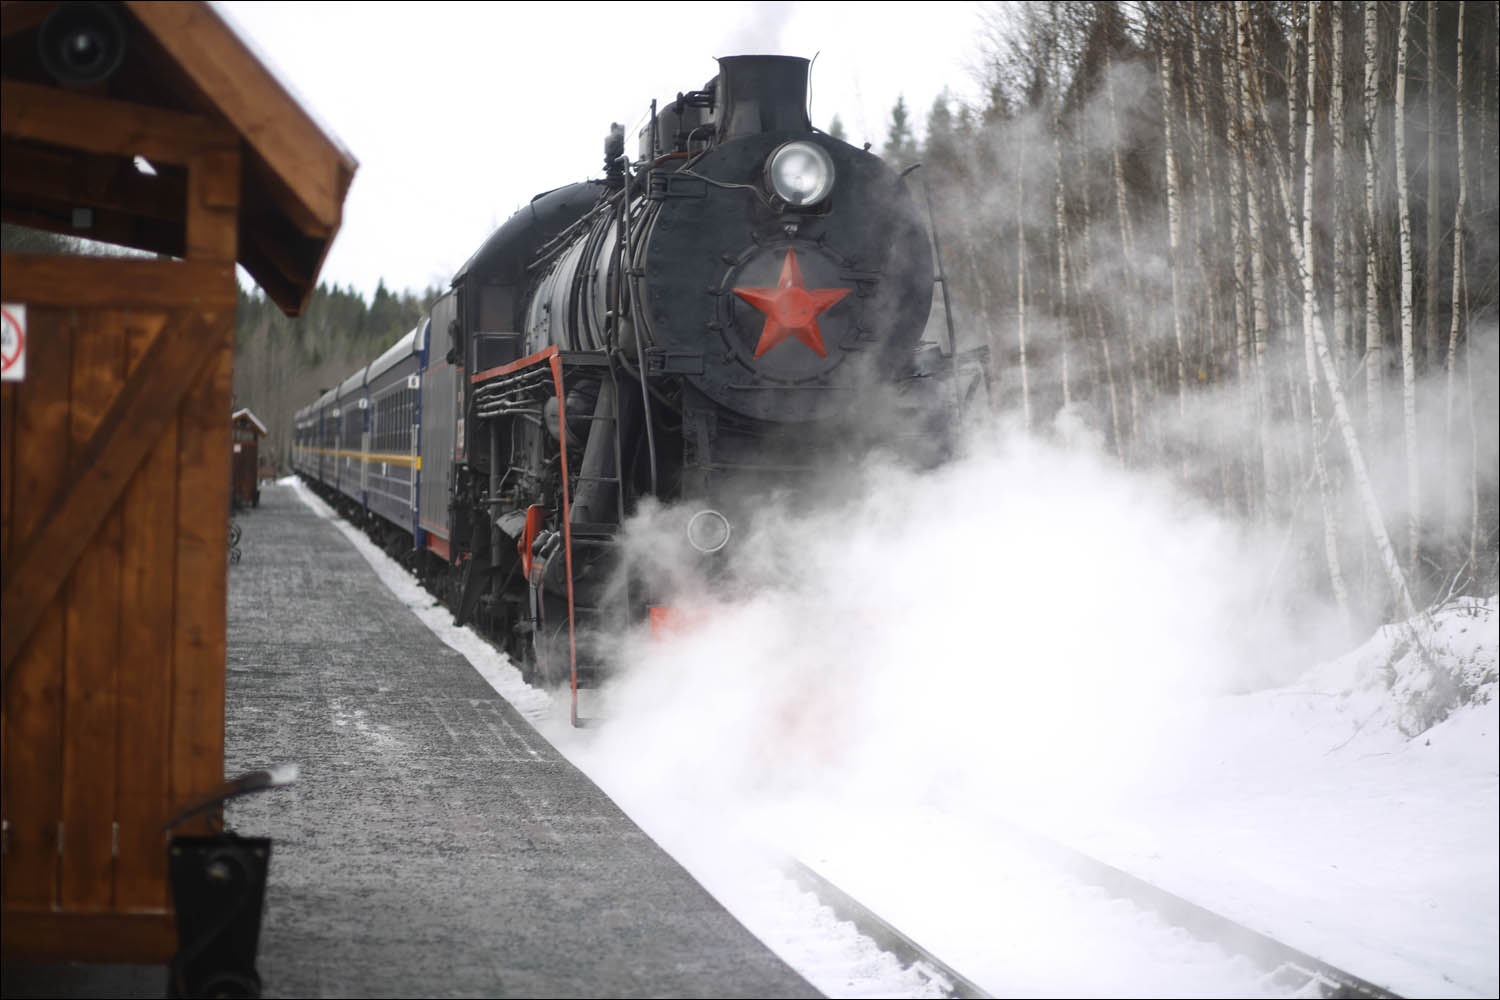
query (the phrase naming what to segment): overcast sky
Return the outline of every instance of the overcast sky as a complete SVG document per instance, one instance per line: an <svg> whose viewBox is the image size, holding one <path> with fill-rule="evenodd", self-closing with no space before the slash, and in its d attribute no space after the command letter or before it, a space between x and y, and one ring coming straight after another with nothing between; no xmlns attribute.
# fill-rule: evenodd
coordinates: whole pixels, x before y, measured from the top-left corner
<svg viewBox="0 0 1500 1000"><path fill-rule="evenodd" d="M489 233L538 192L601 174L603 141L611 122L623 122L632 138L651 101L701 86L715 74L717 56L764 53L817 57L812 72L813 123L825 129L837 113L851 142L883 145L890 107L903 94L920 136L927 109L946 86L959 98L973 101L978 93L980 3L398 4L222 2L218 5L298 96L359 161L340 233L323 268L322 281L356 287L369 298L380 279L392 290L443 286Z"/></svg>

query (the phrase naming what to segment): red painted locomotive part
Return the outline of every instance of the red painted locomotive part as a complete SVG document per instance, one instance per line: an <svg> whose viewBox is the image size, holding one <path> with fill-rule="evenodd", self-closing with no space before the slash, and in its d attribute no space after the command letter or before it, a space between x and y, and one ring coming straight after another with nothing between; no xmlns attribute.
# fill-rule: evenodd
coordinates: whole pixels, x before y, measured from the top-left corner
<svg viewBox="0 0 1500 1000"><path fill-rule="evenodd" d="M540 353L546 355L552 372L558 407L562 501L562 514L565 554L569 624L570 696L570 724L578 726L578 682L576 656L576 625L571 538L570 507L570 491L568 478L567 433L561 357L555 345Z"/></svg>
<svg viewBox="0 0 1500 1000"><path fill-rule="evenodd" d="M539 364L544 361L557 356L559 349L555 346L549 346L541 351L509 363L474 374L471 378L471 384L476 384L498 376L512 373Z"/></svg>
<svg viewBox="0 0 1500 1000"><path fill-rule="evenodd" d="M528 506L522 535L517 544L517 550L522 562L523 575L529 582L532 575L533 561L532 546L543 525L544 509L539 503Z"/></svg>
<svg viewBox="0 0 1500 1000"><path fill-rule="evenodd" d="M445 561L450 561L451 555L448 539L428 529L425 532L425 543L427 548Z"/></svg>

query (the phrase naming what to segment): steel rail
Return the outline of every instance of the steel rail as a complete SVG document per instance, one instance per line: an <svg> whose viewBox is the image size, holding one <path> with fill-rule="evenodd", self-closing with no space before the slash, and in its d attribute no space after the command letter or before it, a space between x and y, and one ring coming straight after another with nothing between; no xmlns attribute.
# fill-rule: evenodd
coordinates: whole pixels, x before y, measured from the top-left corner
<svg viewBox="0 0 1500 1000"><path fill-rule="evenodd" d="M802 862L791 858L782 865L785 874L831 909L839 919L852 923L857 930L908 967L913 968L942 989L945 996L959 1000L987 1000L993 996L962 975L865 906Z"/></svg>
<svg viewBox="0 0 1500 1000"><path fill-rule="evenodd" d="M1399 995L1164 889L1144 879L1085 854L1069 846L1007 820L1000 820L1028 849L1051 860L1080 879L1154 913L1171 925L1177 926L1201 940L1211 942L1267 968L1275 981L1289 982L1300 977L1303 986L1316 984L1320 997L1377 1000L1401 1000Z"/></svg>

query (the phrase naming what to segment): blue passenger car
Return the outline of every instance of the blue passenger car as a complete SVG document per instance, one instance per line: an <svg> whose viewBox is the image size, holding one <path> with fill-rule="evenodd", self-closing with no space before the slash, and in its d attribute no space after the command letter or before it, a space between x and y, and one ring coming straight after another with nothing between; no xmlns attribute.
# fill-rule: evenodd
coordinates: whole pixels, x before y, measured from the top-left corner
<svg viewBox="0 0 1500 1000"><path fill-rule="evenodd" d="M425 354L429 324L425 319L373 362L366 372L366 396L369 402L369 443L365 458L365 491L370 512L409 531L415 539L418 528L418 488L421 471L419 447L421 406L421 369Z"/></svg>
<svg viewBox="0 0 1500 1000"><path fill-rule="evenodd" d="M365 389L367 367L360 369L344 381L337 390L336 407L338 434L335 488L359 505L362 510L366 509L365 456L368 451L369 424L369 403Z"/></svg>

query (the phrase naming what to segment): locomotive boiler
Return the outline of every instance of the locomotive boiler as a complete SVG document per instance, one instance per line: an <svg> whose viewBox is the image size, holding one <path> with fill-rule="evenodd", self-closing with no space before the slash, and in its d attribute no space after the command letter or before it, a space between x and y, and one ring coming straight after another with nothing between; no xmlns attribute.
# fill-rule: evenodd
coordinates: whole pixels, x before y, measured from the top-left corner
<svg viewBox="0 0 1500 1000"><path fill-rule="evenodd" d="M891 423L889 408L910 406L920 423L942 407L935 345L921 343L935 289L932 245L904 178L876 156L812 128L807 109L808 60L780 55L721 58L716 78L653 109L630 155L619 125L606 138L605 177L543 193L499 228L464 265L425 323L362 374L367 386L408 384L418 392L407 436L393 435L377 399L355 404L348 384L298 414L302 462L320 477L327 453L365 455L360 504L370 511L372 461L404 483L410 511L376 514L408 535L459 616L491 631L532 676L578 686L593 680L607 658L588 637L643 617L661 597L655 582L623 564L620 530L643 498L654 497L678 510L686 542L706 559L733 547L736 525L766 490L795 490L836 457L851 454L874 438L871 425ZM351 405L369 414L359 447L347 427Z"/></svg>

